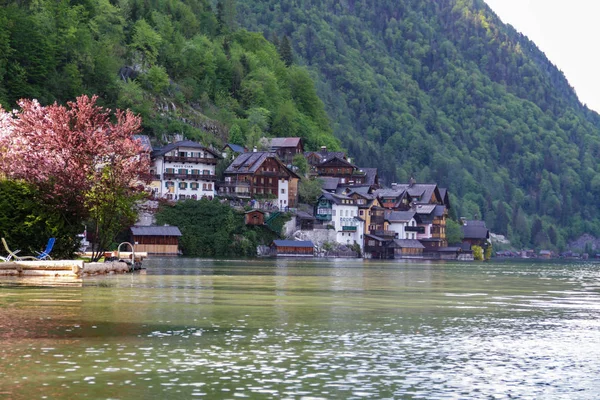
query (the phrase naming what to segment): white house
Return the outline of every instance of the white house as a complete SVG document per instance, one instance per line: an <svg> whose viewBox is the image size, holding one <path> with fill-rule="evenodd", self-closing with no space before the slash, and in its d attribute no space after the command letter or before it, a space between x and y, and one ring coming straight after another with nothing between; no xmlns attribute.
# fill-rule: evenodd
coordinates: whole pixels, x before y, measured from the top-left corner
<svg viewBox="0 0 600 400"><path fill-rule="evenodd" d="M362 250L364 238L364 220L359 217L359 208L354 199L345 195L341 195L325 192L318 198L315 215L316 219L323 221L333 226L336 232L336 241L341 244L352 245L357 242Z"/></svg>
<svg viewBox="0 0 600 400"><path fill-rule="evenodd" d="M151 172L154 176L153 192L155 196L174 200L191 199L199 199L203 197L211 198L215 197L215 183L217 179L215 172L216 165L221 157L219 153L196 142L186 140L169 144L160 149L153 151Z"/></svg>
<svg viewBox="0 0 600 400"><path fill-rule="evenodd" d="M387 230L395 232L397 235L397 239L417 239L418 231L424 229L417 226L417 219L418 217L415 211L392 211L390 210L385 212L385 223L387 223Z"/></svg>

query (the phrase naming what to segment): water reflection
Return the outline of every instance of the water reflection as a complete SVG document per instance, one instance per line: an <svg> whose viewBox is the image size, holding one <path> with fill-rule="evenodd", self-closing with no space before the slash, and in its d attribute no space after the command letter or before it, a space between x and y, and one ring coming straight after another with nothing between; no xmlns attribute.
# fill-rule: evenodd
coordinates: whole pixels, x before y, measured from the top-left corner
<svg viewBox="0 0 600 400"><path fill-rule="evenodd" d="M3 287L0 296L0 393L11 398L70 397L157 399L199 397L216 398L248 397L253 398L506 398L593 398L600 388L594 376L600 365L600 274L596 265L530 264L391 263L355 260L242 260L153 259L146 275L118 275L86 279L83 288Z"/></svg>

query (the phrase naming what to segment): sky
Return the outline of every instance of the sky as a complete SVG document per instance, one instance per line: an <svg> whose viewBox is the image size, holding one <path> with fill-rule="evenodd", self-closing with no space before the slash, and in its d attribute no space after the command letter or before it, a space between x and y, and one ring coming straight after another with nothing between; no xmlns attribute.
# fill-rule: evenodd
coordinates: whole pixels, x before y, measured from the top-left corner
<svg viewBox="0 0 600 400"><path fill-rule="evenodd" d="M581 102L587 105L591 109L600 112L600 51L597 42L600 38L600 1L596 0L484 0L500 18L503 22L509 24L532 40L564 74L571 85L575 90Z"/></svg>

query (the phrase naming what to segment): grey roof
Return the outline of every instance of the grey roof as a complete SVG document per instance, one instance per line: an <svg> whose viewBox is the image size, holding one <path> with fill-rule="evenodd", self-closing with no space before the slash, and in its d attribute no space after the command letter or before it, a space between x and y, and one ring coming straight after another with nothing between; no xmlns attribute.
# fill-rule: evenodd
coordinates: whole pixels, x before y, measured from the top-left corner
<svg viewBox="0 0 600 400"><path fill-rule="evenodd" d="M346 157L344 153L342 152L317 151L316 151L312 151L308 152L303 153L307 158L312 154L316 155L319 159L319 163L325 162L326 161L335 157L337 157L341 159L345 159Z"/></svg>
<svg viewBox="0 0 600 400"><path fill-rule="evenodd" d="M463 234L464 239L489 239L489 231L486 226L484 221L476 221L472 220L470 221L465 221L465 224L461 227Z"/></svg>
<svg viewBox="0 0 600 400"><path fill-rule="evenodd" d="M246 151L246 150L243 146L231 143L227 143L224 147L224 148L227 147L231 148L232 151L238 153L245 153Z"/></svg>
<svg viewBox="0 0 600 400"><path fill-rule="evenodd" d="M309 248L313 248L314 246L313 242L311 241L305 241L283 240L275 240L274 239L273 244L278 247L296 247Z"/></svg>
<svg viewBox="0 0 600 400"><path fill-rule="evenodd" d="M456 247L441 247L436 250L439 252L448 252L455 253L461 251L462 251L462 247L460 246Z"/></svg>
<svg viewBox="0 0 600 400"><path fill-rule="evenodd" d="M272 138L270 142L270 145L272 149L280 148L285 147L297 147L300 142L301 142L301 138L299 137L287 137L283 138Z"/></svg>
<svg viewBox="0 0 600 400"><path fill-rule="evenodd" d="M383 238L382 237L370 234L365 234L364 236L367 238L371 238L378 241L383 242L387 240Z"/></svg>
<svg viewBox="0 0 600 400"><path fill-rule="evenodd" d="M434 210L434 216L439 217L443 216L445 212L446 208L445 206L441 205L436 205L435 209Z"/></svg>
<svg viewBox="0 0 600 400"><path fill-rule="evenodd" d="M415 212L413 211L387 211L386 209L385 215L385 219L389 222L407 222L411 220L415 216Z"/></svg>
<svg viewBox="0 0 600 400"><path fill-rule="evenodd" d="M398 190L403 190L408 192L411 197L419 197L419 203L429 203L433 195L437 191L439 195L439 191L436 184L414 184L394 184L392 188Z"/></svg>
<svg viewBox="0 0 600 400"><path fill-rule="evenodd" d="M240 174L253 173L257 172L261 165L269 158L274 158L281 166L284 169L288 172L290 176L299 177L295 173L285 166L279 159L274 152L260 151L256 152L241 153L230 165L224 172L226 174Z"/></svg>
<svg viewBox="0 0 600 400"><path fill-rule="evenodd" d="M133 138L139 140L144 150L148 152L152 152L152 147L149 136L145 135L133 135Z"/></svg>
<svg viewBox="0 0 600 400"><path fill-rule="evenodd" d="M360 168L364 173L365 171L365 183L369 185L374 185L378 183L376 180L378 171L377 168Z"/></svg>
<svg viewBox="0 0 600 400"><path fill-rule="evenodd" d="M414 239L393 239L394 247L403 248L412 248L423 249L425 248L418 240Z"/></svg>
<svg viewBox="0 0 600 400"><path fill-rule="evenodd" d="M131 226L130 229L133 235L138 236L182 236L182 235L178 227L174 226Z"/></svg>
<svg viewBox="0 0 600 400"><path fill-rule="evenodd" d="M309 220L314 220L315 218L315 217L307 212L298 210L296 213L296 217L300 219Z"/></svg>
<svg viewBox="0 0 600 400"><path fill-rule="evenodd" d="M324 160L323 159L319 165L319 166L323 166L328 163L338 160L341 164L346 165L352 167L356 169L357 167L353 164L349 162L345 159L341 157L335 156L334 157Z"/></svg>
<svg viewBox="0 0 600 400"><path fill-rule="evenodd" d="M419 204L415 206L415 211L420 214L430 214L435 211L435 210L437 206L434 204Z"/></svg>
<svg viewBox="0 0 600 400"><path fill-rule="evenodd" d="M322 197L336 204L342 204L342 200L351 200L354 206L354 199L344 195L340 195L328 192L323 192L319 199Z"/></svg>
<svg viewBox="0 0 600 400"><path fill-rule="evenodd" d="M189 140L183 140L185 141L180 141L168 144L161 148L154 151L153 154L155 156L163 156L167 153L175 149L183 147L187 148L191 148L204 150L210 152L214 156L218 158L223 158L220 154L214 150L210 149L199 143Z"/></svg>
<svg viewBox="0 0 600 400"><path fill-rule="evenodd" d="M340 178L330 177L322 177L318 179L322 179L323 183L322 189L329 191L336 191L340 181Z"/></svg>

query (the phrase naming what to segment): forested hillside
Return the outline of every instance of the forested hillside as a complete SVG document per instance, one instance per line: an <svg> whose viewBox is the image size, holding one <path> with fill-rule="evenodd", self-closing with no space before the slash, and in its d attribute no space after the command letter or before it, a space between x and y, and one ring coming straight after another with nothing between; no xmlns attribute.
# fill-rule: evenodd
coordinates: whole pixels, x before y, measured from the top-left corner
<svg viewBox="0 0 600 400"><path fill-rule="evenodd" d="M72 1L67 0L5 1L0 6L0 104L7 109L15 108L19 98L36 98L43 104L69 101L82 94L99 94L103 106L129 108L142 115L145 132L163 142L176 133L209 144L222 145L224 140L231 139L241 144L256 145L262 136L302 136L311 150L323 145L339 148L339 142L333 137L329 121L310 77L304 68L286 65L275 47L260 34L239 30L233 31L233 16L231 8L223 3L214 12L208 0L135 0L125 1L91 0Z"/></svg>
<svg viewBox="0 0 600 400"><path fill-rule="evenodd" d="M289 36L297 64L306 64L318 80L317 89L334 124L334 133L360 165L377 166L386 182L407 181L412 174L420 183L433 181L450 188L454 215L485 219L494 232L508 234L516 245L563 248L566 239L588 232L598 235L600 231L599 205L600 187L600 141L598 115L582 106L564 76L531 41L500 21L482 0L246 0L237 4L238 21L244 28L259 31L275 42Z"/></svg>

